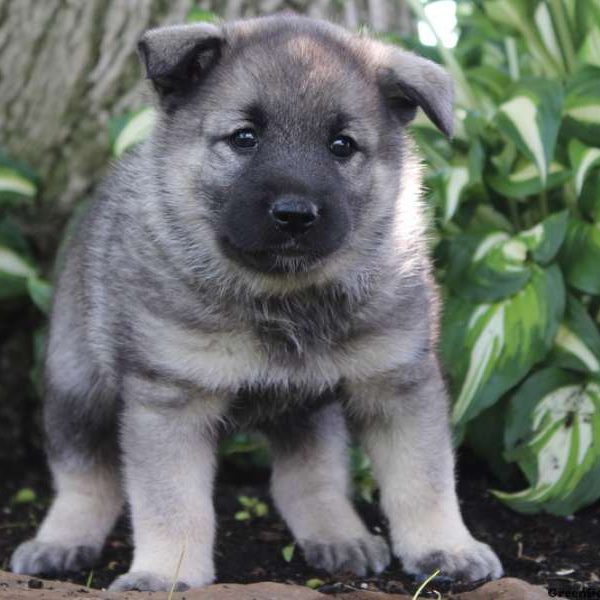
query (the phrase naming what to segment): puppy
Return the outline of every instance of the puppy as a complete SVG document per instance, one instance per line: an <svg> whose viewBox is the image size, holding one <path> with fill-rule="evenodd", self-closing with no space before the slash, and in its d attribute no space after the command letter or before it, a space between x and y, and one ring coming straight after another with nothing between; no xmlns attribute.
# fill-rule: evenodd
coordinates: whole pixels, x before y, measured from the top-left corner
<svg viewBox="0 0 600 600"><path fill-rule="evenodd" d="M390 562L387 542L367 530L349 500L346 448L350 430L369 454L390 528L392 549L408 573L429 574L436 568L451 576L472 580L502 575L501 565L490 547L473 539L463 523L455 491L447 398L437 359L437 297L425 244L419 165L405 128L419 106L444 134L452 134L452 83L440 66L402 50L309 18L275 16L217 26L205 23L150 30L140 39L139 54L157 95L159 118L151 139L117 166L81 220L70 243L55 292L45 370L45 421L48 455L57 495L35 538L22 544L11 558L14 572L34 574L78 570L95 562L126 498L130 506L135 547L131 571L114 581L111 590L163 590L206 585L214 580L213 549L216 522L211 497L218 436L235 428L256 428L267 434L273 453L272 492L275 503L311 565L332 571L381 572Z"/></svg>

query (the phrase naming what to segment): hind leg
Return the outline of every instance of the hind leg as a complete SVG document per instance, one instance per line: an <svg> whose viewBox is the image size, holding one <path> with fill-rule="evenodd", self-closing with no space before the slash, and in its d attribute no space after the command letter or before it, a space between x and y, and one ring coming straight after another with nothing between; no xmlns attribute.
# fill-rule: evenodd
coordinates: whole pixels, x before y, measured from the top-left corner
<svg viewBox="0 0 600 600"><path fill-rule="evenodd" d="M120 513L123 502L117 464L116 411L114 396L107 396L105 388L99 393L98 384L85 386L84 394L49 388L46 398L44 415L49 462L56 494L51 506L35 537L19 546L10 560L13 572L27 574L53 574L78 570L91 566L98 560L105 541Z"/></svg>
<svg viewBox="0 0 600 600"><path fill-rule="evenodd" d="M309 416L272 429L266 433L271 441L273 456L272 492L275 503L304 552L306 561L312 566L332 572L352 572L363 577L369 570L378 573L386 567L390 559L389 549L384 539L369 532L357 514L348 496L349 482L347 463L347 434L345 422L340 405L331 404Z"/></svg>

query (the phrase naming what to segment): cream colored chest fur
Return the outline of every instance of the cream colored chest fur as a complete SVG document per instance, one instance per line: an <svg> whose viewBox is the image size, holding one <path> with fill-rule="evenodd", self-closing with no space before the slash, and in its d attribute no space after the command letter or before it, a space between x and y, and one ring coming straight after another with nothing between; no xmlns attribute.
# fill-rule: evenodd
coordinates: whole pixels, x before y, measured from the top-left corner
<svg viewBox="0 0 600 600"><path fill-rule="evenodd" d="M419 332L392 330L357 338L343 346L332 347L328 351L300 353L282 364L269 357L251 331L241 331L228 333L205 333L186 329L176 324L151 317L145 316L144 338L143 342L145 353L154 365L165 368L179 379L197 384L211 390L236 390L247 384L283 386L290 384L318 389L335 385L342 378L350 380L365 380L379 373L385 373L400 365L410 363L415 359L422 344Z"/></svg>

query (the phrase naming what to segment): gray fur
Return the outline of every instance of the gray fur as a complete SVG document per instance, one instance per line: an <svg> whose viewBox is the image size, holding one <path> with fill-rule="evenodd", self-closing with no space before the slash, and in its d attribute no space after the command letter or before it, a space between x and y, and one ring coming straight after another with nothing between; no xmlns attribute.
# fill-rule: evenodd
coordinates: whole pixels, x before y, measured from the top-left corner
<svg viewBox="0 0 600 600"><path fill-rule="evenodd" d="M420 195L420 168L405 127L419 105L446 134L452 130L452 85L440 67L417 56L321 22L295 17L270 17L217 26L182 26L150 31L141 40L140 55L159 98L159 121L150 140L118 164L79 223L56 287L46 365L46 424L49 454L58 494L37 540L74 549L96 521L94 549L98 550L120 508L119 472L132 510L135 547L132 571L115 582L114 589L168 589L175 576L183 585L200 586L213 580L214 515L211 500L215 445L221 432L240 427L261 428L271 441L274 455L273 492L275 502L312 564L332 570L379 571L388 563L387 543L366 531L348 500L346 419L370 453L382 491L383 507L390 521L392 548L410 573L438 564L452 576L499 576L502 570L493 552L473 539L463 525L455 495L446 396L435 357L437 338L437 294L431 278ZM267 209L281 196L318 205L318 220L307 232L292 239L271 223ZM36 562L30 541L15 552L11 567L20 573L60 570L65 564L62 550ZM250 152L237 151L228 140L235 130L252 126L259 134L259 146ZM326 147L339 133L356 139L357 150L349 159L335 160ZM60 532L61 507L71 499L86 514L66 536ZM111 490L101 505L82 489Z"/></svg>

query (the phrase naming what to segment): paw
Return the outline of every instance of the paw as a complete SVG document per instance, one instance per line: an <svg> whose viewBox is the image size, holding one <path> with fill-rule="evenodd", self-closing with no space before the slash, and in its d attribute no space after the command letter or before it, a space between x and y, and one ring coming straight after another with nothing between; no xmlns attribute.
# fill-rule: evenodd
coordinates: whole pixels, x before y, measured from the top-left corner
<svg viewBox="0 0 600 600"><path fill-rule="evenodd" d="M390 551L387 543L382 537L374 535L362 538L332 542L306 541L301 542L304 552L306 562L313 567L323 569L331 573L350 572L360 577L365 576L369 570L375 573L380 573L386 568L390 561Z"/></svg>
<svg viewBox="0 0 600 600"><path fill-rule="evenodd" d="M173 588L174 580L166 577L149 572L141 571L136 572L129 572L118 577L109 587L109 591L161 591L169 592ZM184 591L191 587L180 581L176 581L174 587L174 591Z"/></svg>
<svg viewBox="0 0 600 600"><path fill-rule="evenodd" d="M441 574L461 581L474 581L488 578L496 579L502 576L503 572L502 565L493 550L486 544L472 539L468 544L451 549L435 550L415 558L402 557L404 570L408 573L419 576L428 576L439 569Z"/></svg>
<svg viewBox="0 0 600 600"><path fill-rule="evenodd" d="M54 575L66 572L75 572L95 565L100 557L100 550L96 547L79 545L71 546L39 541L33 539L23 543L16 549L11 558L10 565L13 572L20 574L39 574Z"/></svg>

